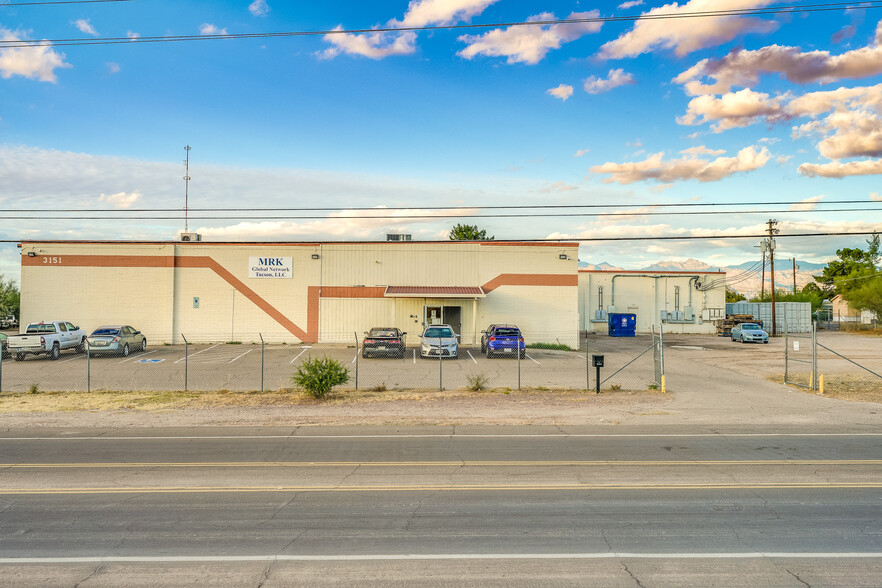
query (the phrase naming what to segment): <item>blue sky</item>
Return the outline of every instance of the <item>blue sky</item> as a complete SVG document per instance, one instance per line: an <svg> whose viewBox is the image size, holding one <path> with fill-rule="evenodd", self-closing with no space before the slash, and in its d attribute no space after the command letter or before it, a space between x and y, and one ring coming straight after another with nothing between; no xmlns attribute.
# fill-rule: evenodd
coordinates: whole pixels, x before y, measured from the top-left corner
<svg viewBox="0 0 882 588"><path fill-rule="evenodd" d="M657 204L801 201L800 211L712 216L650 216L471 220L499 238L562 238L756 233L769 217L778 218L782 232L864 231L882 228L882 8L795 14L372 34L0 49L0 208L20 209L53 207L120 210L182 206L184 145L191 145L191 207L332 207L462 206L566 204L646 205L635 212L652 212ZM476 0L430 0L320 3L261 1L137 1L35 6L0 6L0 35L4 40L171 36L511 22L541 19L665 14L792 5L764 0L693 0L681 3ZM354 219L340 213L329 219L191 220L206 240L379 240L388 232L411 232L416 239L441 239L457 219ZM755 258L754 241L585 243L581 259L638 268L660 259L698 258L722 266ZM183 227L175 221L6 220L0 224L0 238L173 239ZM842 246L860 246L865 238L781 239L778 254L813 261L826 260ZM863 213L823 212L826 201L865 200ZM18 277L17 249L0 247L0 273Z"/></svg>

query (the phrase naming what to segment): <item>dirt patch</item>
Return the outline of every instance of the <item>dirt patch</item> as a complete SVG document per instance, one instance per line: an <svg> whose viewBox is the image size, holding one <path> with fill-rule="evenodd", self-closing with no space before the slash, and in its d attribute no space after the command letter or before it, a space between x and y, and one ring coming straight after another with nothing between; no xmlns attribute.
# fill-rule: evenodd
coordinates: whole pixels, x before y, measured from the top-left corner
<svg viewBox="0 0 882 588"><path fill-rule="evenodd" d="M882 404L882 379L870 375L842 374L833 374L824 376L824 392L823 396L842 400L858 402L872 402ZM812 394L820 394L808 387L809 382L806 376L803 386L790 385L790 388ZM770 380L779 383L783 383L783 378L777 377Z"/></svg>
<svg viewBox="0 0 882 588"><path fill-rule="evenodd" d="M673 395L654 390L633 391L619 390L605 390L599 395L578 390L525 389L521 390L497 389L480 391L368 390L333 392L324 399L316 400L297 391L283 390L244 392L223 390L210 392L107 392L48 392L7 394L0 397L0 413L5 415L83 411L192 412L221 408L243 412L272 408L309 409L310 413L347 407L356 411L361 407L373 412L386 406L420 420L421 405L435 409L447 404L466 406L479 418L493 419L494 407L500 404L523 409L525 417L549 410L558 410L569 406L586 404L623 408L633 407L634 411L643 412L671 402Z"/></svg>

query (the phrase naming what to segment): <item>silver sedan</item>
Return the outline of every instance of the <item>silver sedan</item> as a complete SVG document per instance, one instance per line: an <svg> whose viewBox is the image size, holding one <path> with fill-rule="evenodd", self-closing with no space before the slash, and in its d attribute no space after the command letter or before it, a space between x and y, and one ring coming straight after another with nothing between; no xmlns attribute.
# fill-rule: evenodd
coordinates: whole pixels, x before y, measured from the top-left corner
<svg viewBox="0 0 882 588"><path fill-rule="evenodd" d="M139 331L128 325L99 326L87 339L90 354L113 354L127 357L132 351L146 351L147 341L143 334Z"/></svg>

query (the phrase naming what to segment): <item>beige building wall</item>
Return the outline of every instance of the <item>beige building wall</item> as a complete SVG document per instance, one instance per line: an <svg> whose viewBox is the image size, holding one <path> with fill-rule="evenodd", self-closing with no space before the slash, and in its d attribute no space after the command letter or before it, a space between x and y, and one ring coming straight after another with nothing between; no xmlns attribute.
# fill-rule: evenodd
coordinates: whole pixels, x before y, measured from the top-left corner
<svg viewBox="0 0 882 588"><path fill-rule="evenodd" d="M396 326L407 331L409 344L417 342L429 307L458 308L463 344L478 343L481 329L494 322L516 322L532 340L557 340L575 347L578 343L578 307L577 248L575 244L508 244L467 242L343 243L211 243L27 242L22 244L22 321L69 320L90 331L103 324L129 324L143 331L151 343L210 342L225 341L256 342L261 335L267 342L348 341L372 326ZM386 286L481 287L487 296L472 298L389 298L384 295ZM291 257L291 278L257 278L249 276L251 257Z"/></svg>
<svg viewBox="0 0 882 588"><path fill-rule="evenodd" d="M725 317L725 274L719 273L588 271L579 271L580 329L598 333L608 331L608 314L612 312L637 314L637 332L648 332L662 323L661 311L668 313L664 328L666 333L697 333L712 334L716 332L713 320ZM703 291L695 288L696 281L708 290ZM602 310L605 314L599 317L597 310ZM675 312L683 313L679 319ZM679 301L676 293L679 286Z"/></svg>

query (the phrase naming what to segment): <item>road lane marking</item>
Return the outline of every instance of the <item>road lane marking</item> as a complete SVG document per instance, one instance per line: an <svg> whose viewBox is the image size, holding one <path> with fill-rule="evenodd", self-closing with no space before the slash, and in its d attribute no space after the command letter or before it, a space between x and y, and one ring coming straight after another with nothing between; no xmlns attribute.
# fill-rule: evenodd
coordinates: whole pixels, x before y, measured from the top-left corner
<svg viewBox="0 0 882 588"><path fill-rule="evenodd" d="M81 462L59 463L0 463L0 469L131 468L226 467L260 468L335 467L351 468L356 467L532 467L543 466L592 467L701 466L761 466L765 465L784 466L819 466L823 465L842 466L882 466L882 460L858 460L854 459L832 460L777 460L570 460L477 461L385 461L381 462L345 461L307 461L225 462Z"/></svg>
<svg viewBox="0 0 882 588"><path fill-rule="evenodd" d="M293 358L289 363L292 364L300 357L309 349L311 349L311 347L304 347L298 355Z"/></svg>
<svg viewBox="0 0 882 588"><path fill-rule="evenodd" d="M526 354L525 353L525 357L526 357L538 365L542 365L541 364L530 356Z"/></svg>
<svg viewBox="0 0 882 588"><path fill-rule="evenodd" d="M158 350L152 350L152 351L141 353L132 357L130 357L119 362L120 363L124 363L138 359L147 355L149 355L156 352Z"/></svg>
<svg viewBox="0 0 882 588"><path fill-rule="evenodd" d="M524 485L509 484L499 485L460 484L442 485L388 485L278 486L197 486L115 487L29 488L0 488L0 495L47 495L164 494L180 493L184 494L245 493L277 493L281 492L324 493L338 493L351 492L355 493L410 492L498 492L603 491L724 490L820 490L843 489L882 489L882 482L868 483L830 483L826 482L810 483L696 483L640 484L586 484Z"/></svg>
<svg viewBox="0 0 882 588"><path fill-rule="evenodd" d="M89 564L112 563L202 563L225 562L265 562L352 561L489 560L577 560L606 559L656 559L660 560L699 559L869 559L882 558L882 552L773 552L752 551L748 552L696 552L659 553L645 552L531 553L452 553L360 554L296 555L287 554L259 555L189 555L167 556L90 556L68 557L0 557L0 565L29 564Z"/></svg>
<svg viewBox="0 0 882 588"><path fill-rule="evenodd" d="M882 437L882 433L732 433L656 434L580 434L576 433L488 434L443 433L437 434L372 434L350 435L316 435L291 433L286 435L235 435L175 436L108 436L0 437L0 441L56 441L69 442L73 440L101 440L108 441L131 440L238 440L271 439L308 440L343 439L369 439L462 438L504 439L526 438L654 438L669 439L692 438L715 438L719 439L740 438L844 437Z"/></svg>
<svg viewBox="0 0 882 588"><path fill-rule="evenodd" d="M185 358L181 358L175 362L173 363L178 363L199 354L217 347L223 343L218 343L207 348L188 355Z"/></svg>
<svg viewBox="0 0 882 588"><path fill-rule="evenodd" d="M227 363L232 363L237 360L251 352L254 349L250 349L245 352L241 354L233 359L232 359Z"/></svg>
<svg viewBox="0 0 882 588"><path fill-rule="evenodd" d="M475 364L477 364L477 362L470 352L469 350L466 350L468 355Z"/></svg>

